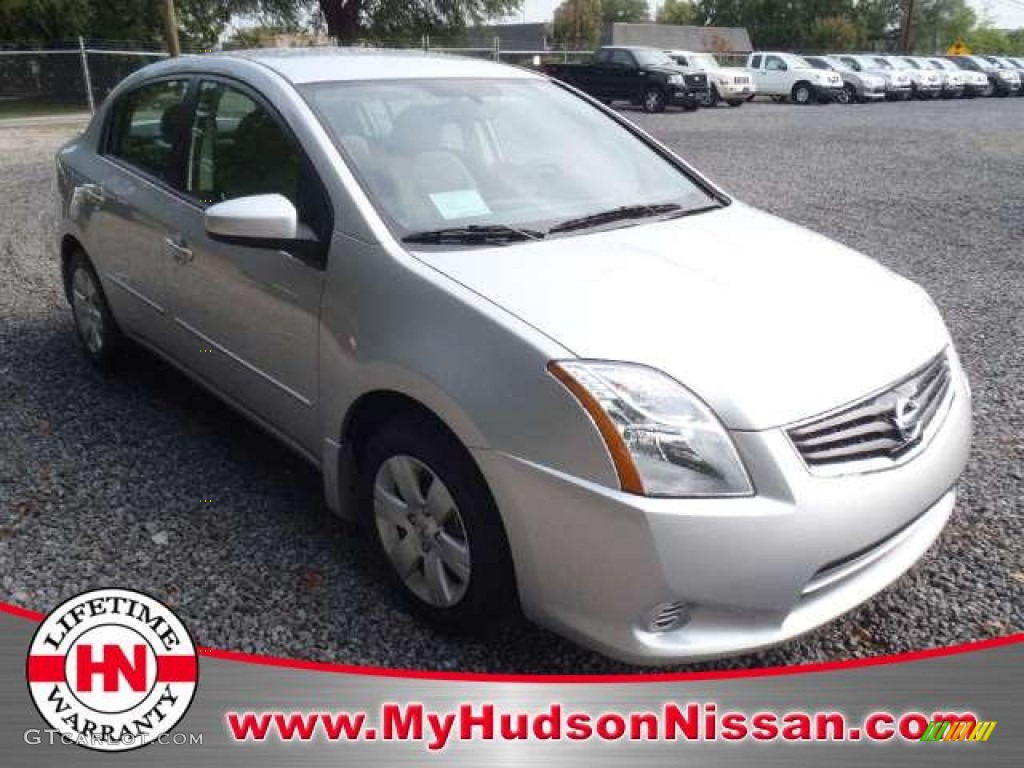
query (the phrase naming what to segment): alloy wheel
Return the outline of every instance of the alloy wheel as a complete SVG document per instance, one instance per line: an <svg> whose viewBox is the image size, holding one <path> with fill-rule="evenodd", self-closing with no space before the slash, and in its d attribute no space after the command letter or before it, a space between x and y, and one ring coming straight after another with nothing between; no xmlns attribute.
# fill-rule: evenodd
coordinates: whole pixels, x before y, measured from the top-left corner
<svg viewBox="0 0 1024 768"><path fill-rule="evenodd" d="M90 273L82 267L76 269L72 278L72 304L75 321L80 335L88 351L94 355L100 354L103 346L104 322L98 289Z"/></svg>
<svg viewBox="0 0 1024 768"><path fill-rule="evenodd" d="M377 471L373 487L375 522L384 550L391 564L408 589L428 605L444 608L454 606L465 596L471 578L471 556L466 528L457 506L444 482L426 464L408 455L395 455L383 462Z"/></svg>

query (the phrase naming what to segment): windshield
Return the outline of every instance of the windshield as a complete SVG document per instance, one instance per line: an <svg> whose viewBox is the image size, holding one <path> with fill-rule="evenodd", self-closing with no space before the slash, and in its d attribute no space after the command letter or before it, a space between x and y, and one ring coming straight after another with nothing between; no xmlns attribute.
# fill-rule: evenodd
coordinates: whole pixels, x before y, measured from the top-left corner
<svg viewBox="0 0 1024 768"><path fill-rule="evenodd" d="M939 70L954 70L957 68L950 63L941 61L941 60L930 59L928 62L934 69Z"/></svg>
<svg viewBox="0 0 1024 768"><path fill-rule="evenodd" d="M910 68L915 69L921 69L922 67L915 60L907 59L901 59L897 62L902 62Z"/></svg>
<svg viewBox="0 0 1024 768"><path fill-rule="evenodd" d="M816 57L806 58L807 61L812 67L823 70L828 70L832 69L832 65L828 62L822 59Z"/></svg>
<svg viewBox="0 0 1024 768"><path fill-rule="evenodd" d="M810 69L814 68L807 60L800 56L792 54L787 54L784 58L789 65L794 68L799 68Z"/></svg>
<svg viewBox="0 0 1024 768"><path fill-rule="evenodd" d="M846 63L837 58L829 57L824 57L823 60L834 70L844 72L854 71Z"/></svg>
<svg viewBox="0 0 1024 768"><path fill-rule="evenodd" d="M501 227L545 231L557 223L621 207L674 204L683 212L698 210L717 204L717 200L625 127L556 84L534 79L428 79L314 83L299 88L349 162L371 199L399 236L456 227Z"/></svg>
<svg viewBox="0 0 1024 768"><path fill-rule="evenodd" d="M662 51L653 49L634 49L633 53L637 61L640 66L675 66L674 60Z"/></svg>
<svg viewBox="0 0 1024 768"><path fill-rule="evenodd" d="M887 60L883 58L877 57L873 59L875 65L883 69L894 69L893 65Z"/></svg>

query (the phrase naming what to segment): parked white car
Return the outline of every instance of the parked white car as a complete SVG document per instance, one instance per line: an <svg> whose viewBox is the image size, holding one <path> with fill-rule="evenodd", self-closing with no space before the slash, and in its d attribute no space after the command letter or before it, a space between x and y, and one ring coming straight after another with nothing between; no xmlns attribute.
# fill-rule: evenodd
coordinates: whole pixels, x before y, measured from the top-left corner
<svg viewBox="0 0 1024 768"><path fill-rule="evenodd" d="M722 100L731 107L738 107L755 96L757 91L750 72L743 68L722 66L711 53L676 50L664 51L683 71L706 74L709 82L709 92L705 106L714 107Z"/></svg>
<svg viewBox="0 0 1024 768"><path fill-rule="evenodd" d="M754 52L747 57L747 69L752 75L759 94L771 96L776 100L791 99L798 104L825 103L832 101L843 91L843 81L841 76L836 72L817 69L800 56L791 53L775 52Z"/></svg>
<svg viewBox="0 0 1024 768"><path fill-rule="evenodd" d="M919 99L934 99L941 95L943 87L943 78L934 70L922 70L914 66L903 57L893 55L875 56L876 61L883 69L889 67L899 72L903 72L910 78L913 97Z"/></svg>
<svg viewBox="0 0 1024 768"><path fill-rule="evenodd" d="M928 60L934 68L942 71L944 75L958 74L964 79L964 86L963 97L968 98L973 98L977 96L986 94L990 86L988 78L984 73L961 68L951 60L939 57L930 57Z"/></svg>

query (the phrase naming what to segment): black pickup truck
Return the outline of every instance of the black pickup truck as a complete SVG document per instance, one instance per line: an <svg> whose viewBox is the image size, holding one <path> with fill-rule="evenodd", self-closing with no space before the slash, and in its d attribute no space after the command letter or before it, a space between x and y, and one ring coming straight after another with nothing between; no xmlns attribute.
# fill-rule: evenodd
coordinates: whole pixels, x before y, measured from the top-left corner
<svg viewBox="0 0 1024 768"><path fill-rule="evenodd" d="M543 72L572 85L607 104L617 101L628 101L648 112L663 112L667 106L677 105L688 111L697 110L701 99L708 94L708 81L705 73L684 73L667 54L656 48L634 46L609 46L598 49L590 63L576 64L544 64Z"/></svg>

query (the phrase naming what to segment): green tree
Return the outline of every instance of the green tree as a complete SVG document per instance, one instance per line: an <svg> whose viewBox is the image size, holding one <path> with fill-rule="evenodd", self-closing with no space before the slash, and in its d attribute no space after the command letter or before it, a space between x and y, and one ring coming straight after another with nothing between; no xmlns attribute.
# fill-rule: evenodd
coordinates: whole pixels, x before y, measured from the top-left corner
<svg viewBox="0 0 1024 768"><path fill-rule="evenodd" d="M0 40L23 45L44 46L72 40L78 36L88 34L92 20L94 8L90 0L0 0Z"/></svg>
<svg viewBox="0 0 1024 768"><path fill-rule="evenodd" d="M1019 56L1024 55L1024 28L1018 28L1007 33L1008 42L1010 47L1010 54L1012 55Z"/></svg>
<svg viewBox="0 0 1024 768"><path fill-rule="evenodd" d="M605 23L624 22L644 22L650 20L650 11L647 0L600 0L602 18Z"/></svg>
<svg viewBox="0 0 1024 768"><path fill-rule="evenodd" d="M941 53L954 42L966 38L977 25L978 18L975 12L965 0L920 0L915 7L915 16L912 49L920 53Z"/></svg>
<svg viewBox="0 0 1024 768"><path fill-rule="evenodd" d="M602 31L601 0L564 0L554 11L552 35L555 41L572 50L582 50L594 48L599 44Z"/></svg>
<svg viewBox="0 0 1024 768"><path fill-rule="evenodd" d="M462 30L469 24L477 24L493 18L514 13L520 9L523 0L319 0L319 7L329 35L343 42L355 41L367 36L388 39L393 39L437 32L456 33Z"/></svg>
<svg viewBox="0 0 1024 768"><path fill-rule="evenodd" d="M1009 53L1012 47L1010 38L1005 32L986 25L975 28L967 35L965 41L972 52L993 55L1000 55Z"/></svg>
<svg viewBox="0 0 1024 768"><path fill-rule="evenodd" d="M696 23L697 15L698 11L694 3L689 0L666 0L658 9L656 17L657 22L663 24L686 25L692 25Z"/></svg>
<svg viewBox="0 0 1024 768"><path fill-rule="evenodd" d="M812 21L803 47L813 51L832 52L850 51L862 48L865 35L864 28L847 16L828 16Z"/></svg>

